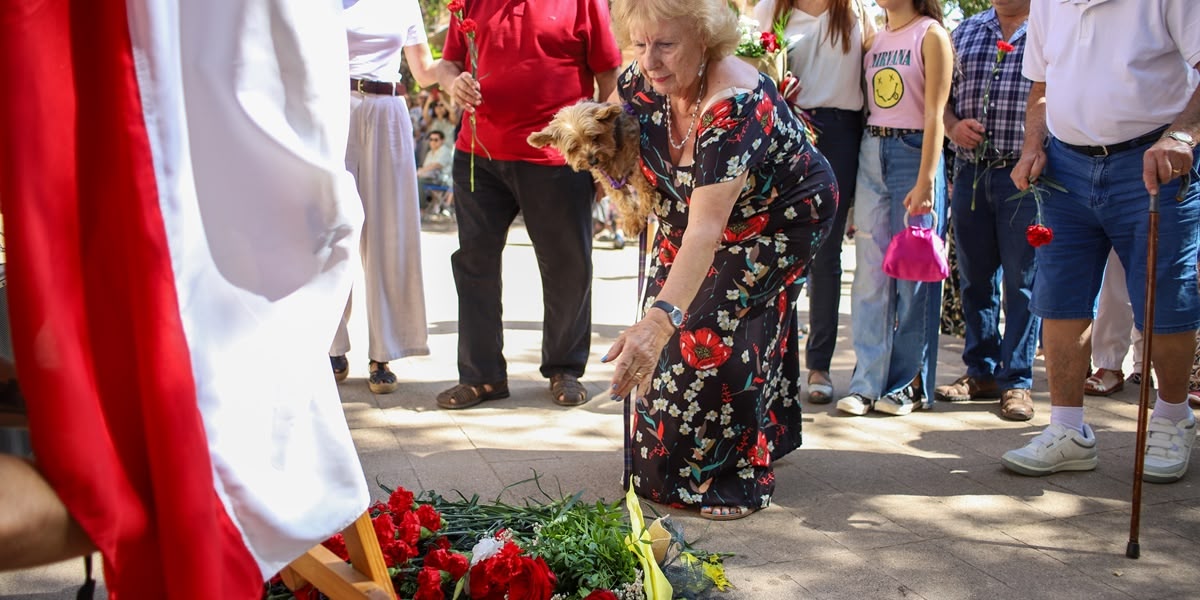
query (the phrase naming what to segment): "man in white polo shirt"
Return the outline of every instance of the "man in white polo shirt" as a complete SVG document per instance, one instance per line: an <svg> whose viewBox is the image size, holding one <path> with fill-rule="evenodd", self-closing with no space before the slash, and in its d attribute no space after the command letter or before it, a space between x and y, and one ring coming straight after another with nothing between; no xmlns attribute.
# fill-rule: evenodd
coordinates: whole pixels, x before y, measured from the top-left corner
<svg viewBox="0 0 1200 600"><path fill-rule="evenodd" d="M1185 474L1195 433L1195 420L1186 400L1196 330L1200 323L1200 300L1196 271L1200 217L1200 183L1197 179L1196 139L1200 139L1200 3L1195 0L1035 0L1031 6L1022 74L1034 82L1029 97L1025 141L1012 177L1019 190L1039 186L1041 222L1053 231L1053 241L1036 249L1037 271L1031 310L1042 318L1052 407L1050 426L1023 447L1004 454L1002 464L1016 473L1038 476L1065 470L1091 470L1097 465L1096 439L1083 417L1083 382L1088 366L1090 326L1109 248L1114 248L1124 265L1137 327L1142 328L1147 246L1148 194L1161 194L1153 361L1159 385L1157 402L1150 420L1144 480L1173 483ZM1038 178L1055 181L1068 191L1057 191Z"/></svg>

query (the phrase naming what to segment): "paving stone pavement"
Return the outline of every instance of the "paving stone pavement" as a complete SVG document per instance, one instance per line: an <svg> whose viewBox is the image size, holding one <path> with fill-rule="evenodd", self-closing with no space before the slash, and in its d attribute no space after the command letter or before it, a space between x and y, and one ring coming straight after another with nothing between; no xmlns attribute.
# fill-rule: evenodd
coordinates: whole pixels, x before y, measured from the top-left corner
<svg viewBox="0 0 1200 600"><path fill-rule="evenodd" d="M768 599L1147 599L1180 600L1200 597L1200 472L1174 484L1144 486L1140 561L1123 557L1128 535L1137 391L1130 388L1109 398L1088 398L1088 415L1100 441L1101 463L1096 471L1029 479L1004 472L997 458L1049 424L1045 375L1039 359L1034 385L1037 416L1028 424L1002 421L995 402L945 404L905 417L843 417L831 406L805 406L804 447L776 463L777 485L773 506L742 521L715 523L659 505L645 505L682 520L688 537L707 549L733 553L726 566L736 589L719 597L731 600ZM385 497L379 483L517 501L538 491L529 483L508 487L537 473L554 489L610 500L621 498L621 407L605 394L611 369L598 361L635 312L637 250L631 244L619 252L598 241L595 252L592 358L584 383L593 398L583 406L567 409L552 405L546 381L538 374L542 312L536 263L526 231L515 226L504 256L505 338L512 398L453 413L435 408L434 395L456 382L457 301L448 260L458 243L450 223L427 223L422 246L432 354L391 363L402 384L396 394L376 396L368 392L364 309L354 311L350 378L340 386L346 414L373 496ZM0 598L71 599L82 575L77 560L51 567L0 575ZM840 333L832 378L840 391L848 382L854 360L849 341L848 297L854 246L847 244ZM961 340L942 337L938 382L949 382L960 374Z"/></svg>

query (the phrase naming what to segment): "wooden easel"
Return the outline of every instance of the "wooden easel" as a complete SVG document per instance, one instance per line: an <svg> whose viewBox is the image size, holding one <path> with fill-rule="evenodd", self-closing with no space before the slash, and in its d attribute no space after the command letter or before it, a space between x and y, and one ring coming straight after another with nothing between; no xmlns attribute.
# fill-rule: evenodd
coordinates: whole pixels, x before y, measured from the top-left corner
<svg viewBox="0 0 1200 600"><path fill-rule="evenodd" d="M369 515L365 512L342 532L351 562L347 564L335 554L320 544L316 545L281 571L280 575L285 585L292 590L297 590L306 584L310 584L333 600L394 600L396 595Z"/></svg>

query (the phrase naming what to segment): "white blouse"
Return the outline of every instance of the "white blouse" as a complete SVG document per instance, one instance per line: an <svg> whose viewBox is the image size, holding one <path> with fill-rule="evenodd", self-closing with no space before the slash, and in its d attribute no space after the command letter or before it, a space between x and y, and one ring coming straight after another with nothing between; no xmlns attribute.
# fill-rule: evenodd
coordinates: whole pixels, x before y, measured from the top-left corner
<svg viewBox="0 0 1200 600"><path fill-rule="evenodd" d="M398 82L404 47L425 43L427 38L419 6L416 0L343 0L349 50L349 68L351 77L381 81Z"/></svg>
<svg viewBox="0 0 1200 600"><path fill-rule="evenodd" d="M850 52L843 52L841 37L834 43L829 38L830 23L828 10L817 17L797 9L792 9L785 31L786 43L789 49L788 68L799 80L802 87L796 103L803 108L835 108L854 111L862 110L864 101L861 84L862 78L862 28L858 22L858 15L851 9L851 17L854 24L851 28ZM776 0L763 0L754 7L753 16L760 24L760 31L771 31Z"/></svg>

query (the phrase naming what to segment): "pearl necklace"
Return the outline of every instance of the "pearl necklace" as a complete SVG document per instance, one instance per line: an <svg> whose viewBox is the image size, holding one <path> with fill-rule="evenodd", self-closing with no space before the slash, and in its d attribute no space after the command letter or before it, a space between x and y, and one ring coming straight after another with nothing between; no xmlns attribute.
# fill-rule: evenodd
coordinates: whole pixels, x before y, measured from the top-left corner
<svg viewBox="0 0 1200 600"><path fill-rule="evenodd" d="M699 76L701 80L696 99L690 114L689 126L685 135L677 145L673 139L673 129L671 123L671 117L672 109L669 96L667 97L666 118L666 127L668 131L668 141L671 147L677 150L682 150L690 138L692 137L701 100L704 95L706 80L704 76L706 64L702 64L699 72Z"/></svg>

